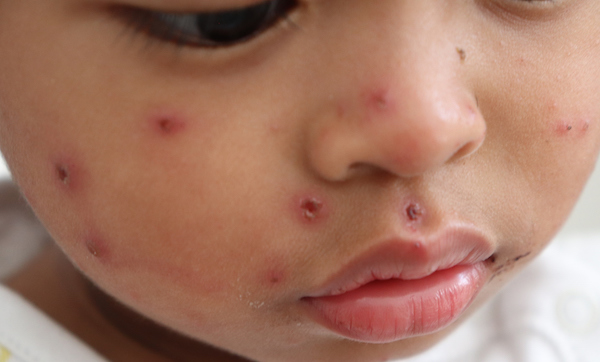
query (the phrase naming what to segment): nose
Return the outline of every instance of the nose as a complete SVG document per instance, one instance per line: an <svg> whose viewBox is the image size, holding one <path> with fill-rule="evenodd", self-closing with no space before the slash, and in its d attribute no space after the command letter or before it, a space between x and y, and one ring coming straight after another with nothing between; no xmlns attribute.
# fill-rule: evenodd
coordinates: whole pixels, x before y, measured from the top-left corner
<svg viewBox="0 0 600 362"><path fill-rule="evenodd" d="M411 27L410 36L395 36L391 34L375 37L364 36L356 38L376 40L369 44L347 44L351 47L346 52L346 57L352 56L352 65L338 69L361 76L350 76L351 83L340 81L341 86L331 91L327 102L312 121L308 139L308 156L311 166L325 179L339 181L347 179L358 169L371 169L376 168L401 177L414 177L469 156L481 146L485 138L486 126L484 119L478 108L475 96L468 90L465 73L465 51L457 47L444 32L444 22L419 22L419 16L404 13L394 19L412 19L392 28L399 32ZM366 28L378 26L373 20L365 20ZM344 74L338 74L327 78L344 79ZM329 64L342 64L341 60L330 60Z"/></svg>

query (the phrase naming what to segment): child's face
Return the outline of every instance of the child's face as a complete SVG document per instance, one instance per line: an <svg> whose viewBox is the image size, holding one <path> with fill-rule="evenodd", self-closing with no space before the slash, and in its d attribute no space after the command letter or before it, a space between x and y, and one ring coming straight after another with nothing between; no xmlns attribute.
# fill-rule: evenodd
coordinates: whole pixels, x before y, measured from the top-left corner
<svg viewBox="0 0 600 362"><path fill-rule="evenodd" d="M433 344L448 330L447 324L466 315L491 296L548 243L567 216L594 165L600 142L600 1L593 0L522 1L514 0L377 0L306 0L289 10L287 17L243 44L212 48L178 45L161 35L179 23L160 25L160 19L113 11L115 6L196 13L257 4L251 0L0 0L0 142L17 183L55 239L77 266L101 288L140 313L196 339L258 360L373 360L412 354ZM218 40L241 37L254 24L233 21L228 33L213 36ZM372 284L333 298L324 298L336 289L350 290L372 279L394 279ZM181 31L196 31L194 21Z"/></svg>

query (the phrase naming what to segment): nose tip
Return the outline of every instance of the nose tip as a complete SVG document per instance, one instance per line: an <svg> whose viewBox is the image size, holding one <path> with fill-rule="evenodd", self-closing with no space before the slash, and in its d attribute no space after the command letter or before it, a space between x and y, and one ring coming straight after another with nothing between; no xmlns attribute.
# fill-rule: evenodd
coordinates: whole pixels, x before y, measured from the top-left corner
<svg viewBox="0 0 600 362"><path fill-rule="evenodd" d="M349 178L358 169L371 169L376 168L400 177L408 178L417 176L451 162L461 160L477 151L483 143L486 135L486 124L474 101L452 95L443 99L413 99L409 102L398 102L394 104L392 95L376 96L370 111L357 120L337 119L318 129L311 145L310 157L312 166L326 179L340 181Z"/></svg>

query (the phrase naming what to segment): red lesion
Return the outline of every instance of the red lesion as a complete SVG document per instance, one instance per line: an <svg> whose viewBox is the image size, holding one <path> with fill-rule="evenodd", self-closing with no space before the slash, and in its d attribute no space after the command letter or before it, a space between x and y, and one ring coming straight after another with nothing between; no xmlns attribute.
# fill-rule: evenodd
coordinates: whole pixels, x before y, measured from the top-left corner
<svg viewBox="0 0 600 362"><path fill-rule="evenodd" d="M328 218L330 213L329 203L325 197L319 196L314 192L303 192L292 197L290 206L295 219L306 225L316 225L320 224Z"/></svg>
<svg viewBox="0 0 600 362"><path fill-rule="evenodd" d="M58 178L63 184L68 186L69 185L71 180L69 166L64 164L57 164L56 167L56 173Z"/></svg>
<svg viewBox="0 0 600 362"><path fill-rule="evenodd" d="M285 273L283 270L277 269L271 269L267 274L267 279L268 283L272 285L276 285L281 283L284 281L285 277Z"/></svg>
<svg viewBox="0 0 600 362"><path fill-rule="evenodd" d="M103 239L99 237L90 235L84 238L84 245L88 253L93 257L99 260L107 261L110 256L110 251L107 242Z"/></svg>
<svg viewBox="0 0 600 362"><path fill-rule="evenodd" d="M361 96L365 109L365 117L364 121L368 123L375 121L389 120L389 117L394 114L396 107L393 92L389 87L381 86L375 86L377 87L372 87L362 92Z"/></svg>
<svg viewBox="0 0 600 362"><path fill-rule="evenodd" d="M73 157L69 157L62 156L56 158L51 165L53 174L52 178L57 181L60 188L73 192L81 188L82 180L86 177L85 172L79 164L73 161Z"/></svg>
<svg viewBox="0 0 600 362"><path fill-rule="evenodd" d="M420 205L415 203L411 203L406 207L405 211L407 216L410 221L417 221L422 218L423 214L423 211Z"/></svg>
<svg viewBox="0 0 600 362"><path fill-rule="evenodd" d="M301 208L303 212L303 215L306 220L311 221L317 218L319 214L323 207L323 203L315 198L308 198L303 200L301 204Z"/></svg>
<svg viewBox="0 0 600 362"><path fill-rule="evenodd" d="M155 128L159 131L160 134L165 135L171 135L179 133L185 129L185 124L184 122L173 117L159 117L154 121L156 124Z"/></svg>
<svg viewBox="0 0 600 362"><path fill-rule="evenodd" d="M389 90L385 88L379 88L367 93L368 97L367 104L369 110L376 112L380 112L388 110L392 107L392 98Z"/></svg>
<svg viewBox="0 0 600 362"><path fill-rule="evenodd" d="M555 133L560 137L582 137L586 135L590 127L590 121L587 119L576 119L574 120L562 120L558 121L555 125Z"/></svg>

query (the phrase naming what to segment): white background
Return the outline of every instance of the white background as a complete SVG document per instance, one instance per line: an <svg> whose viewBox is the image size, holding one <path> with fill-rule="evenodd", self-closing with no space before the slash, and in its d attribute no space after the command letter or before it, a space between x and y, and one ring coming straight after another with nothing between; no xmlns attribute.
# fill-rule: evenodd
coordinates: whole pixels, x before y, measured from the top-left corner
<svg viewBox="0 0 600 362"><path fill-rule="evenodd" d="M575 209L559 235L564 236L576 233L589 233L595 231L600 231L600 160L595 170ZM4 179L10 177L4 162L0 156L0 178Z"/></svg>

